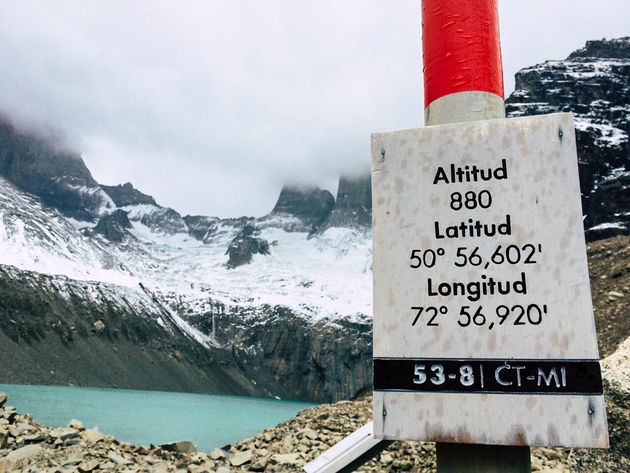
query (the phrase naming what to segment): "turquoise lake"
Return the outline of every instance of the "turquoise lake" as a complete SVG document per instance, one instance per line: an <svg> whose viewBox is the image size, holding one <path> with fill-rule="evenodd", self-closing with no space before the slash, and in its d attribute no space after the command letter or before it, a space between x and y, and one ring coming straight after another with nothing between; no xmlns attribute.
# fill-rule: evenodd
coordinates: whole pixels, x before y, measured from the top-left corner
<svg viewBox="0 0 630 473"><path fill-rule="evenodd" d="M86 428L97 426L102 433L113 435L119 440L139 445L159 444L181 440L189 440L195 443L199 450L209 452L228 443L232 444L261 432L296 415L299 411L316 405L304 402L234 396L97 388L13 385L0 384L0 390L9 394L7 405L15 406L20 414L31 413L37 423L55 427L66 426L72 418L80 419Z"/></svg>

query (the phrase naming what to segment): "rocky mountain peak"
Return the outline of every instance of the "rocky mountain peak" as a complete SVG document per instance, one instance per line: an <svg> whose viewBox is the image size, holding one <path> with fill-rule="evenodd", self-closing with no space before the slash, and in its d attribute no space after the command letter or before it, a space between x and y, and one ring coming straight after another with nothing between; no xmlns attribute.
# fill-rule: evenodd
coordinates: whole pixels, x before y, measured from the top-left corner
<svg viewBox="0 0 630 473"><path fill-rule="evenodd" d="M316 187L303 187L295 185L285 185L282 189L275 205L268 217L295 217L299 222L289 222L282 227L289 231L312 231L318 227L326 218L330 213L334 205L335 199L329 191L320 189Z"/></svg>
<svg viewBox="0 0 630 473"><path fill-rule="evenodd" d="M114 203L101 189L90 173L79 153L66 150L54 137L32 131L19 129L7 118L0 116L0 174L22 190L39 197L46 204L61 211L64 215L81 220L91 220L95 217L114 207Z"/></svg>
<svg viewBox="0 0 630 473"><path fill-rule="evenodd" d="M567 59L572 60L578 58L621 58L630 59L630 37L624 37L610 40L603 39L587 41L585 47L572 52Z"/></svg>
<svg viewBox="0 0 630 473"><path fill-rule="evenodd" d="M372 217L371 176L369 172L363 175L350 177L341 177L339 183L335 204L330 214L317 231L320 234L329 228L336 227L343 227L367 230L371 229Z"/></svg>
<svg viewBox="0 0 630 473"><path fill-rule="evenodd" d="M109 186L101 184L101 187L114 202L118 208L131 205L136 205L147 204L157 206L158 205L152 196L145 194L134 188L130 182L121 185Z"/></svg>

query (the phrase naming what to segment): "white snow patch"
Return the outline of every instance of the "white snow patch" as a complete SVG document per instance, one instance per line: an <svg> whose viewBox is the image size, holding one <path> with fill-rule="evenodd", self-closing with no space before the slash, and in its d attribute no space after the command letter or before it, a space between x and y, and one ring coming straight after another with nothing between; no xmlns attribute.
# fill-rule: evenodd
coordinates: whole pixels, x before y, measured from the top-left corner
<svg viewBox="0 0 630 473"><path fill-rule="evenodd" d="M574 119L576 129L586 132L592 130L597 131L597 139L603 142L607 145L616 147L621 145L622 142L628 141L628 136L626 132L609 124L594 123L586 118L577 116L575 116Z"/></svg>
<svg viewBox="0 0 630 473"><path fill-rule="evenodd" d="M152 214L155 212L160 210L160 207L152 204L140 204L136 205L125 206L121 208L128 212L128 218L131 220L140 220L143 216Z"/></svg>
<svg viewBox="0 0 630 473"><path fill-rule="evenodd" d="M307 233L289 232L276 228L264 228L259 236L270 242L270 255L254 255L251 264L228 270L226 251L230 241L238 231L233 228L227 229L210 244L204 244L186 234L165 235L153 233L144 225L134 221L132 232L143 244L145 254L143 258L128 257L126 261L133 269L134 273L143 275L143 283L166 292L170 291L194 299L212 298L229 306L236 304L248 307L264 305L284 305L299 313L315 319L328 316L371 314L372 294L371 251L371 234L345 229L330 229L320 237L307 239Z"/></svg>
<svg viewBox="0 0 630 473"><path fill-rule="evenodd" d="M65 182L64 181L64 185L73 190L81 194L92 196L97 198L100 202L100 207L96 209L96 213L100 216L104 215L116 207L115 203L108 194L99 187L90 187L83 185L76 185Z"/></svg>
<svg viewBox="0 0 630 473"><path fill-rule="evenodd" d="M10 265L22 269L55 275L63 275L73 279L86 280L94 280L129 286L137 284L138 279L123 269L124 265L116 260L111 254L83 235L61 215L51 209L42 207L34 198L19 191L7 181L0 177L0 244L2 248L0 255L0 264Z"/></svg>
<svg viewBox="0 0 630 473"><path fill-rule="evenodd" d="M617 229L624 230L627 228L626 227L623 223L619 222L607 222L589 228L589 230L596 230L613 229Z"/></svg>

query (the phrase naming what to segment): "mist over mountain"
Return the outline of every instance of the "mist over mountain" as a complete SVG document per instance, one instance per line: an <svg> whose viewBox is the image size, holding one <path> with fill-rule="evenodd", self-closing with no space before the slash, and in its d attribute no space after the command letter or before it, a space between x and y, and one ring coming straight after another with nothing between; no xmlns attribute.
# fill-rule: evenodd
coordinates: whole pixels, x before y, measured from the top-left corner
<svg viewBox="0 0 630 473"><path fill-rule="evenodd" d="M58 146L57 142L32 130L22 130L0 114L0 174L21 189L37 196L46 204L58 209L67 216L83 220L89 220L116 207L111 200L94 179L85 164L79 153L68 151Z"/></svg>

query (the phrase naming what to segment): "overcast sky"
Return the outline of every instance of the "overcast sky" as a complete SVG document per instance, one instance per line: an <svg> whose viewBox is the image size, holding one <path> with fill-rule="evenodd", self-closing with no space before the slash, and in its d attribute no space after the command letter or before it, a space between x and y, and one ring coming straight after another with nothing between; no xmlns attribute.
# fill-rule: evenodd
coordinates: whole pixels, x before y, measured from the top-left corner
<svg viewBox="0 0 630 473"><path fill-rule="evenodd" d="M423 126L420 0L399 0L394 2L345 0L219 1L30 1L0 0L0 109L26 120L59 127L82 155L97 181L106 184L130 182L162 203L185 213L226 216L262 215L270 211L284 182L312 183L334 191L339 175L368 170L370 132ZM506 97L513 89L516 70L549 59L562 59L589 40L630 36L630 0L499 0Z"/></svg>

